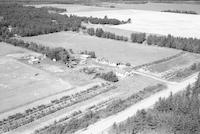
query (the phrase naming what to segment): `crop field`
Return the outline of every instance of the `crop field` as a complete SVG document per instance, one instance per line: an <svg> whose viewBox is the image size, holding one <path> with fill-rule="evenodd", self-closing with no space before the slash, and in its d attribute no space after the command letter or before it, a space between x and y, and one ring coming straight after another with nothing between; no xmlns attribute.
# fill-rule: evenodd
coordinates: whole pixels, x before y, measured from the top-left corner
<svg viewBox="0 0 200 134"><path fill-rule="evenodd" d="M137 44L126 42L117 41L89 36L81 34L69 32L60 32L58 33L50 34L31 37L22 37L23 40L29 42L34 42L48 46L53 47L63 47L68 49L70 48L76 51L83 50L88 50L95 51L96 55L100 58L103 57L109 60L109 61L126 63L128 62L135 66L151 62L170 56L174 55L180 52L179 50L164 48L153 46L148 46L141 44Z"/></svg>
<svg viewBox="0 0 200 134"><path fill-rule="evenodd" d="M161 73L167 71L171 69L179 68L179 69L187 67L195 63L198 63L200 60L200 56L199 54L187 53L178 57L163 63L155 64L149 67L148 66L149 70L151 70L153 72L157 73Z"/></svg>
<svg viewBox="0 0 200 134"><path fill-rule="evenodd" d="M25 64L21 63L15 59L11 58L7 56L3 56L1 52L0 61L0 98L1 104L0 113L17 107L32 102L36 100L68 89L72 86L66 81L59 79L54 76L43 71L32 67ZM19 49L8 45L9 44L5 44L1 43L0 46L0 50L4 50L4 54L14 52L19 52L19 51L23 52L23 49ZM8 48L12 48L12 50L10 49L5 49Z"/></svg>
<svg viewBox="0 0 200 134"><path fill-rule="evenodd" d="M174 36L187 37L193 37L200 38L200 24L198 23L200 20L200 15L181 14L152 11L136 10L129 9L127 10L113 10L103 11L83 12L76 12L72 13L73 14L80 16L85 16L90 17L90 16L102 18L105 16L107 16L111 18L116 18L122 20L126 20L131 17L132 22L128 24L119 25L115 26L109 26L112 27L132 31L150 33L157 34L166 35L170 34ZM70 12L66 14L71 14Z"/></svg>
<svg viewBox="0 0 200 134"><path fill-rule="evenodd" d="M169 60L154 64L145 66L137 70L141 71L139 72L144 72L151 75L166 79L174 81L178 81L182 80L195 73L199 71L198 67L192 70L191 68L194 64L198 65L200 60L200 56L199 54L191 53L185 53L177 57L173 58Z"/></svg>

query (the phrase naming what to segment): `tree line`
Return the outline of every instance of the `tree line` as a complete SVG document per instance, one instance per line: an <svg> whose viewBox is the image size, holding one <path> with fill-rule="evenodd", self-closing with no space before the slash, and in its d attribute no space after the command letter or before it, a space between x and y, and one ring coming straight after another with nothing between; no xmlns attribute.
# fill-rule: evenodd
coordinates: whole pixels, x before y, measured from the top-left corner
<svg viewBox="0 0 200 134"><path fill-rule="evenodd" d="M24 42L23 40L13 39L8 39L4 40L5 42L10 44L16 46L28 49L36 52L41 53L45 55L49 58L53 60L54 58L57 61L64 61L62 62L66 63L70 61L70 58L72 58L71 53L67 50L61 47L53 48L51 48L47 46L39 45L35 43L31 42L31 43Z"/></svg>
<svg viewBox="0 0 200 134"><path fill-rule="evenodd" d="M59 8L48 6L43 6L45 7L40 7L46 9L51 13L52 11L56 13L60 13L68 11L67 10L63 8Z"/></svg>
<svg viewBox="0 0 200 134"><path fill-rule="evenodd" d="M193 11L179 10L164 10L160 12L168 12L175 13L188 14L199 14L197 12Z"/></svg>
<svg viewBox="0 0 200 134"><path fill-rule="evenodd" d="M130 18L126 21L121 20L123 21L121 21L117 19L113 18L109 18L106 16L104 16L104 18L91 17L87 18L89 17L83 17L85 18L84 22L88 23L89 22L93 24L103 24L103 25L107 24L114 25L118 25L122 24L131 23L131 19Z"/></svg>
<svg viewBox="0 0 200 134"><path fill-rule="evenodd" d="M191 38L175 37L171 35L164 36L160 35L155 35L149 34L151 35L147 35L144 33L132 33L131 36L131 41L133 42L140 43L144 43L146 41L147 44L150 45L155 45L163 47L173 48L190 52L196 53L200 53L200 39L195 38Z"/></svg>
<svg viewBox="0 0 200 134"><path fill-rule="evenodd" d="M126 121L119 124L113 124L112 130L111 134L119 134L123 133L130 134L138 134L144 132L161 132L165 130L169 131L166 133L181 134L199 134L200 132L200 97L199 99L200 91L200 74L194 86L195 87L188 86L186 90L186 91L173 95L172 94L167 98L160 98L158 102L156 103L152 109L146 110L142 110L138 111L136 115L127 119Z"/></svg>
<svg viewBox="0 0 200 134"><path fill-rule="evenodd" d="M92 36L95 36L103 38L111 39L123 41L128 41L128 37L117 35L114 33L109 32L105 31L101 28L93 29L95 28L88 28L87 31L88 34Z"/></svg>

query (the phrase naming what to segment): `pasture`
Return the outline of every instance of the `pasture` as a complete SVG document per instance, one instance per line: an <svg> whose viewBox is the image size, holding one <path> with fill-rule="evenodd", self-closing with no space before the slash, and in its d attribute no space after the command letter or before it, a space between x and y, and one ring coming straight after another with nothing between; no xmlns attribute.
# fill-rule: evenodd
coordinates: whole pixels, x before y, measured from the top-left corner
<svg viewBox="0 0 200 134"><path fill-rule="evenodd" d="M0 98L1 104L0 113L5 112L12 109L40 99L71 88L72 86L68 82L58 78L53 75L46 72L33 67L22 63L17 60L16 59L5 55L13 53L17 54L22 53L27 53L29 52L20 48L14 47L4 43L0 43L0 50L1 54L0 59Z"/></svg>
<svg viewBox="0 0 200 134"><path fill-rule="evenodd" d="M131 18L132 22L127 24L112 26L109 27L115 28L132 31L150 33L155 34L166 35L170 34L174 36L187 37L193 37L200 38L200 25L199 23L200 19L200 15L180 14L176 13L172 13L160 12L153 11L135 10L130 9L126 10L115 10L99 11L87 12L83 12L65 13L68 14L74 14L80 16L85 16L90 17L90 16L102 18L107 15L110 18L116 18L120 20L126 20L130 18Z"/></svg>
<svg viewBox="0 0 200 134"><path fill-rule="evenodd" d="M141 44L137 44L128 42L124 42L107 39L100 38L81 34L82 33L64 32L58 32L60 33L56 33L31 37L22 37L23 40L29 42L37 42L35 43L41 44L52 47L63 47L67 49L71 48L72 49L76 51L84 50L88 50L93 51L96 53L97 57L101 58L103 57L113 62L117 62L130 63L134 66L135 66L151 62L174 55L180 52L179 50L164 48L153 46L149 46Z"/></svg>

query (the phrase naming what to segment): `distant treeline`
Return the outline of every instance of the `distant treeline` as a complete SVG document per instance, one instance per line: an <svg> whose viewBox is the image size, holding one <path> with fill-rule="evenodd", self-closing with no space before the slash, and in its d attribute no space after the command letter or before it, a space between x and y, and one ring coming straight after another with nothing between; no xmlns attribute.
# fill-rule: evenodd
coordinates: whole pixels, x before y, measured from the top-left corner
<svg viewBox="0 0 200 134"><path fill-rule="evenodd" d="M197 12L193 11L179 10L164 10L160 12L170 12L175 13L188 14L199 14Z"/></svg>
<svg viewBox="0 0 200 134"><path fill-rule="evenodd" d="M127 22L122 21L115 19L110 19L106 17L102 19L90 17L80 17L72 15L69 16L65 15L61 15L57 13L51 14L53 13L49 13L49 9L47 8L37 8L28 6L24 6L17 4L0 4L0 14L3 18L0 20L0 24L1 28L0 34L5 37L8 37L16 34L22 36L32 36L51 33L62 31L77 31L81 28L81 24L83 21L88 23L89 22L95 24L106 24L117 25L122 24Z"/></svg>
<svg viewBox="0 0 200 134"><path fill-rule="evenodd" d="M46 7L42 7L40 8L47 9L49 11L55 11L56 13L60 13L68 11L67 10L63 8L59 8L48 6L44 6Z"/></svg>
<svg viewBox="0 0 200 134"><path fill-rule="evenodd" d="M199 2L199 0L0 0L0 3L17 3L15 2L19 3L30 4L30 3L35 4L50 3L63 4L81 4L94 5L101 2L111 2L132 3L139 3L156 2L165 2L169 3L182 2L180 1L187 2L189 1L194 2Z"/></svg>
<svg viewBox="0 0 200 134"><path fill-rule="evenodd" d="M131 23L131 19L130 18L126 21L121 21L117 19L113 18L109 18L106 16L103 18L89 17L90 18L86 17L83 17L86 19L84 19L86 22L87 24L89 22L93 24L103 24L104 25L105 24L118 25L122 24Z"/></svg>
<svg viewBox="0 0 200 134"><path fill-rule="evenodd" d="M173 48L182 50L190 52L199 53L200 53L200 39L195 38L191 38L175 37L171 35L166 36L158 35L160 36L154 35L147 35L144 33L132 33L131 36L131 41L133 42L140 43L144 43L142 42L146 41L148 45L155 45L163 47Z"/></svg>
<svg viewBox="0 0 200 134"><path fill-rule="evenodd" d="M92 36L94 35L98 37L110 39L119 40L124 41L128 41L128 37L117 35L114 34L116 33L107 32L105 31L101 28L97 28L96 30L93 28L88 28L87 31L88 34Z"/></svg>
<svg viewBox="0 0 200 134"><path fill-rule="evenodd" d="M157 133L162 132L168 134L168 133L173 134L199 134L200 132L200 97L199 99L200 91L200 75L197 80L194 87L192 87L188 86L186 91L173 95L172 94L167 98L160 98L158 102L155 104L154 108L148 110L144 110L138 111L136 115L127 119L126 121L119 124L114 124L110 133L111 134L132 134L149 133L154 132L152 133Z"/></svg>

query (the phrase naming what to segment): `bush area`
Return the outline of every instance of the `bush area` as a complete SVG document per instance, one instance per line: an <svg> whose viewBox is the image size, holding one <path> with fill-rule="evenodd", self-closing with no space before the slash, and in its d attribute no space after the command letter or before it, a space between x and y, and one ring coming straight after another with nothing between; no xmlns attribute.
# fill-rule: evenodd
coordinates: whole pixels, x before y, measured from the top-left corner
<svg viewBox="0 0 200 134"><path fill-rule="evenodd" d="M96 58L96 55L94 51L89 51L85 50L85 51L80 52L80 54L84 54L92 56L90 57L92 58Z"/></svg>
<svg viewBox="0 0 200 134"><path fill-rule="evenodd" d="M146 39L146 34L144 33L132 33L131 36L131 41L135 43L143 43Z"/></svg>
<svg viewBox="0 0 200 134"><path fill-rule="evenodd" d="M50 7L46 6L48 7L44 6L46 7L42 7L42 9L47 9L49 11L54 11L56 13L60 13L68 11L67 10L63 8L59 8L48 6Z"/></svg>
<svg viewBox="0 0 200 134"><path fill-rule="evenodd" d="M53 13L49 13L49 8L38 8L16 4L0 4L0 14L3 18L0 22L1 29L0 29L1 36L3 31L7 36L8 32L4 30L10 28L9 31L13 34L11 35L16 34L22 36L32 36L57 32L62 31L69 31L69 30L73 31L77 31L81 28L81 24L83 21L88 23L88 22L96 24L108 24L117 25L121 24L126 23L126 22L115 19L110 19L106 17L103 19L96 18L90 17L80 17L72 15L69 16L65 15L61 15L57 13L51 14ZM57 10L55 11L59 10L55 8L50 8L50 10Z"/></svg>
<svg viewBox="0 0 200 134"><path fill-rule="evenodd" d="M188 14L198 14L198 13L194 11L190 11L180 10L164 10L160 12L168 12L175 13Z"/></svg>
<svg viewBox="0 0 200 134"><path fill-rule="evenodd" d="M87 127L91 124L93 124L96 122L100 119L105 118L111 115L118 113L118 112L122 111L128 107L145 98L146 97L150 96L152 94L161 90L166 87L163 85L160 84L146 88L143 90L137 93L132 95L126 99L122 100L115 100L105 108L101 109L98 111L93 112L93 111L88 112L83 116L79 118L75 118L70 120L69 122L61 124L53 124L39 130L35 131L35 134L69 134L74 133L74 132Z"/></svg>
<svg viewBox="0 0 200 134"><path fill-rule="evenodd" d="M194 87L188 86L186 91L173 95L171 93L170 97L166 98L160 98L159 100L155 105L153 109L145 110L138 111L136 115L130 118L124 122L119 124L114 124L112 130L112 134L137 134L141 133L145 131L150 133L153 129L155 131L159 129L161 133L163 129L168 130L168 133L175 134L199 134L200 132L200 97L199 99L200 91L200 75L199 75Z"/></svg>
<svg viewBox="0 0 200 134"><path fill-rule="evenodd" d="M119 40L124 41L128 41L128 37L116 35L113 33L104 31L102 28L97 28L96 30L93 28L88 28L87 31L88 34L92 36L94 36L94 35L98 37L110 39Z"/></svg>
<svg viewBox="0 0 200 134"><path fill-rule="evenodd" d="M113 71L109 71L111 72L103 73L97 73L94 78L98 77L103 79L107 81L113 82L117 82L118 81L118 77L116 75Z"/></svg>

